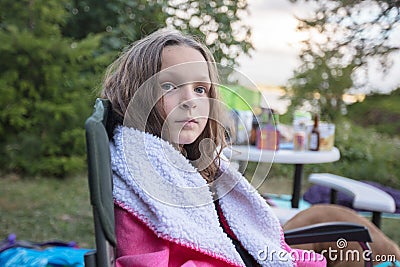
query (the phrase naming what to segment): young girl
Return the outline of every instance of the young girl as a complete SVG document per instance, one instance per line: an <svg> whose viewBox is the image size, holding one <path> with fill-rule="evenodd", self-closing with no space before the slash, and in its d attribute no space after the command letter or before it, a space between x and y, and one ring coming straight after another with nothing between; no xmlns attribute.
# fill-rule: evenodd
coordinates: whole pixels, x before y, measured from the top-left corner
<svg viewBox="0 0 400 267"><path fill-rule="evenodd" d="M311 255L290 248L284 241L283 233L278 221L265 201L238 171L229 168L229 163L220 158L220 150L225 146L224 129L220 121L221 112L217 96L217 70L211 53L197 41L176 31L160 30L139 41L121 55L109 68L104 83L102 97L110 99L113 109L113 119L115 126L111 148L113 173L117 246L117 266L320 266L325 266L324 258L302 259L304 255Z"/></svg>

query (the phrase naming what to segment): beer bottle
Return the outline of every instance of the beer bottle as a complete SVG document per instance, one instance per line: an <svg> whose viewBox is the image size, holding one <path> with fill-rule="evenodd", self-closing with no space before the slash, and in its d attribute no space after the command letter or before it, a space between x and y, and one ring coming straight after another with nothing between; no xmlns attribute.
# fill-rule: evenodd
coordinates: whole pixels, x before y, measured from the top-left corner
<svg viewBox="0 0 400 267"><path fill-rule="evenodd" d="M309 150L314 151L318 151L319 149L320 143L320 139L319 122L319 118L317 114L315 114L314 117L314 124L312 130L310 134L309 141Z"/></svg>

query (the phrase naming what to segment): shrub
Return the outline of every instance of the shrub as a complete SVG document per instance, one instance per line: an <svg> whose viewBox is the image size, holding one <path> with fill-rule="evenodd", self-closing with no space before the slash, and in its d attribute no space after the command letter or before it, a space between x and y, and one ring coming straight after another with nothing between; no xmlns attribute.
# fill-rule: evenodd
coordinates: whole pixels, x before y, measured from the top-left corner
<svg viewBox="0 0 400 267"><path fill-rule="evenodd" d="M329 164L306 165L304 170L308 173L315 172L330 172L347 177L359 180L366 180L375 181L385 185L392 186L400 189L400 162L396 159L400 158L400 139L397 137L392 137L379 133L372 128L363 128L347 120L336 123L336 132L335 145L340 150L341 156L339 161Z"/></svg>
<svg viewBox="0 0 400 267"><path fill-rule="evenodd" d="M304 165L304 180L306 180L309 174L319 172L328 172L358 180L367 180L374 181L389 186L400 189L400 163L398 160L400 157L400 139L397 137L392 137L379 133L371 128L362 128L347 120L343 120L336 123L335 146L340 150L341 156L340 160L332 163L316 164L308 164ZM273 164L268 176L273 179L275 177L293 177L293 166L286 164ZM246 177L252 177L256 167L255 163L249 162L246 171ZM268 172L268 168L263 168Z"/></svg>
<svg viewBox="0 0 400 267"><path fill-rule="evenodd" d="M82 169L85 164L84 121L91 111L93 97L91 92L97 77L92 68L97 65L100 59L96 59L92 54L99 44L99 37L93 36L78 42L61 36L59 25L63 24L64 7L56 0L49 1L35 1L27 3L25 8L17 9L22 4L18 1L3 1L0 5L1 10L11 9L2 15L2 23L0 29L0 59L2 63L0 67L0 103L2 110L0 117L0 152L2 156L0 162L3 171L8 172L12 171L28 175L46 175L63 176L68 173ZM15 23L15 16L20 16L20 23ZM18 9L15 13L10 11Z"/></svg>

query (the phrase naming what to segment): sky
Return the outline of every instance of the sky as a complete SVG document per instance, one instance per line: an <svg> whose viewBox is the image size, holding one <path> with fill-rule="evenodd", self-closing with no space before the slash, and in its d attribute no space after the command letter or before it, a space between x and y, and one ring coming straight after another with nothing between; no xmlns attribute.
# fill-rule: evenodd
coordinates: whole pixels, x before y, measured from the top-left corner
<svg viewBox="0 0 400 267"><path fill-rule="evenodd" d="M252 41L256 51L251 52L251 57L245 56L238 57L239 66L238 70L259 87L267 86L272 87L285 85L288 79L292 77L293 71L300 63L298 59L298 55L300 51L298 43L305 36L296 31L297 22L293 14L302 16L307 14L312 11L311 7L304 4L298 5L293 5L287 0L248 0L249 8L249 15L243 18L244 22L252 28ZM371 69L368 75L369 84L373 87L379 88L381 92L388 92L400 85L400 54L398 54L398 60L394 59L394 64L392 69L387 76L380 75L376 69ZM400 43L400 30L397 38Z"/></svg>
<svg viewBox="0 0 400 267"><path fill-rule="evenodd" d="M298 43L301 39L302 35L296 31L297 21L293 14L305 14L307 11L306 7L302 7L294 6L286 0L248 0L249 8L249 15L243 18L244 22L252 28L252 40L254 48L250 56L242 56L238 58L239 66L238 70L245 78L239 79L242 85L255 89L261 90L265 97L266 101L262 101L261 106L273 108L276 111L281 114L285 113L290 102L281 100L280 98L284 92L281 90L277 90L277 87L284 86L289 78L292 77L293 71L300 63L298 59L299 49Z"/></svg>
<svg viewBox="0 0 400 267"><path fill-rule="evenodd" d="M275 86L280 86L285 84L288 78L290 78L294 69L299 63L297 56L299 51L296 45L301 38L300 34L296 32L296 20L293 15L294 7L286 0L249 0L249 15L242 20L252 28L252 41L256 51L251 52L251 57L247 56L243 56L239 57L238 61L240 65L239 70L249 77L250 79L258 85Z"/></svg>

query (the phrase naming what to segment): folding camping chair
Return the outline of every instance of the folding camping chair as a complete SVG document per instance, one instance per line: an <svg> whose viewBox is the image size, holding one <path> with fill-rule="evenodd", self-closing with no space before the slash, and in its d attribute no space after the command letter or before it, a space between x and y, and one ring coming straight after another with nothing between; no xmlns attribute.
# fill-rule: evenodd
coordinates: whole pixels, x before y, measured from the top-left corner
<svg viewBox="0 0 400 267"><path fill-rule="evenodd" d="M107 100L101 99L97 99L94 108L94 112L87 120L85 124L86 131L88 174L88 178L90 193L90 199L93 210L93 215L95 230L95 234L96 250L90 252L85 255L85 266L92 267L108 267L115 266L115 255L116 241L114 221L114 205L112 193L112 175L109 142L109 138L112 134L108 119L111 115L111 103ZM349 223L334 222L313 225L291 230L285 232L285 240L289 245L320 242L336 242L339 238L343 238L349 241L355 241L359 242L364 251L369 249L368 242L372 242L367 228L363 226ZM365 261L365 266L372 266L372 261Z"/></svg>

